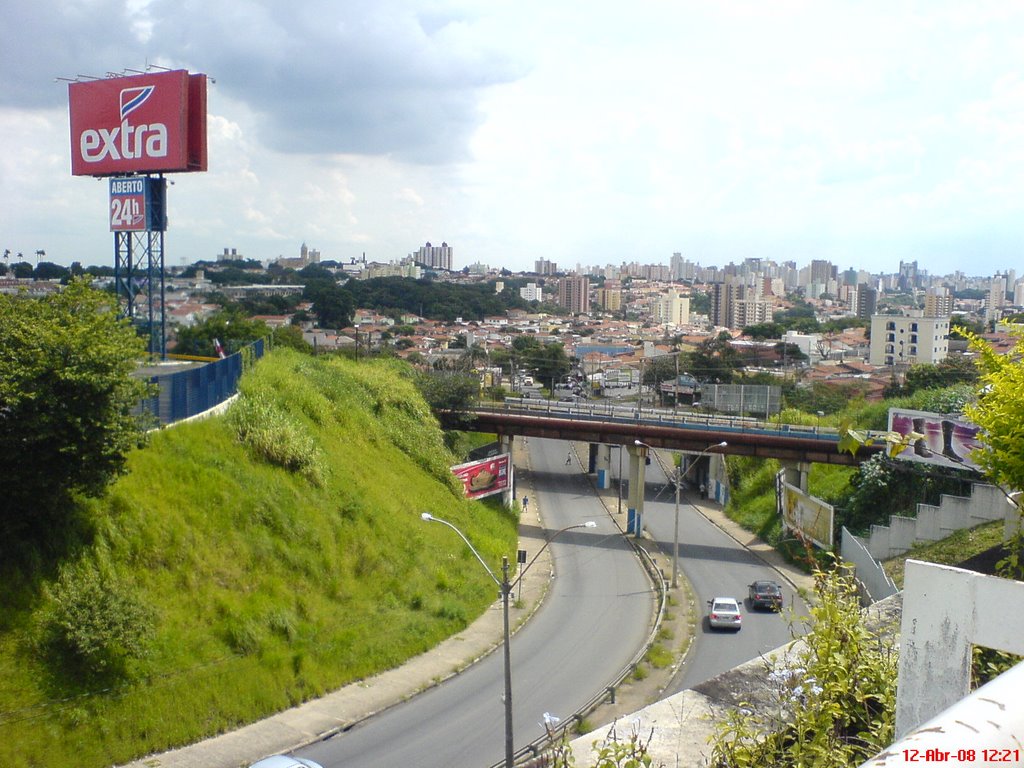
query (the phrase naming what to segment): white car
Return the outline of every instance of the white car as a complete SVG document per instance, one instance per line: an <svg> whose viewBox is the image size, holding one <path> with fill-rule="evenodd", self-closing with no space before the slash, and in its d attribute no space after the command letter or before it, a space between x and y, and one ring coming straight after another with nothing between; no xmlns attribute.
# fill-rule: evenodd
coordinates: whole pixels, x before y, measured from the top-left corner
<svg viewBox="0 0 1024 768"><path fill-rule="evenodd" d="M259 760L250 766L250 768L323 768L320 764L308 759L285 755L276 755Z"/></svg>
<svg viewBox="0 0 1024 768"><path fill-rule="evenodd" d="M711 629L730 629L740 631L742 624L742 617L739 603L736 599L728 597L716 597L708 601L709 607L708 621Z"/></svg>

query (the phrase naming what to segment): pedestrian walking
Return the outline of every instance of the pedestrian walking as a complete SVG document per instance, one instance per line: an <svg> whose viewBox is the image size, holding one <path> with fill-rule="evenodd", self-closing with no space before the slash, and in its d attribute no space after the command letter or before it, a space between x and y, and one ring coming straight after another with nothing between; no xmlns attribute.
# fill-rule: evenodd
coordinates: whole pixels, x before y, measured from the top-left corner
<svg viewBox="0 0 1024 768"><path fill-rule="evenodd" d="M565 463L567 466L571 464L572 460L572 455L571 450L567 455L566 461Z"/></svg>
<svg viewBox="0 0 1024 768"><path fill-rule="evenodd" d="M701 483L699 488L700 494L701 499L706 499L706 487L704 483Z"/></svg>

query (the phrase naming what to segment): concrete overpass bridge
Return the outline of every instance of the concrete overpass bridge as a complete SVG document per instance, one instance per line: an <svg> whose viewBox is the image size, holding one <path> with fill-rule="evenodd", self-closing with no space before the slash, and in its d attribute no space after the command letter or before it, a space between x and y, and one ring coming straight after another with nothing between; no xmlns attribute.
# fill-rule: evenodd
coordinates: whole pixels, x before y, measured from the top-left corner
<svg viewBox="0 0 1024 768"><path fill-rule="evenodd" d="M642 533L645 472L649 451L656 448L679 451L682 455L676 482L687 479L721 501L720 488L714 481L713 456L725 454L778 459L784 469L786 482L805 491L811 463L856 465L883 449L884 442L860 448L855 455L839 451L839 432L832 428L778 424L752 418L711 415L601 403L574 403L525 399L497 404L483 404L466 411L441 413L442 423L449 428L497 434L504 450L509 450L515 436L547 438L590 443L588 471L596 474L599 488L610 487L613 447L618 446L618 478L622 478L623 447L629 455L627 530L638 536Z"/></svg>
<svg viewBox="0 0 1024 768"><path fill-rule="evenodd" d="M728 445L718 453L778 459L783 462L820 463L856 466L883 448L879 445L862 447L855 456L838 450L839 435L837 430L825 427L779 424L750 418L675 412L669 409L641 409L606 403L571 403L528 399L521 401L480 405L466 412L443 414L442 419L446 427L496 434L505 439L519 435L578 441L609 445L633 445L637 439L653 447L686 452L701 451L709 445L725 441Z"/></svg>

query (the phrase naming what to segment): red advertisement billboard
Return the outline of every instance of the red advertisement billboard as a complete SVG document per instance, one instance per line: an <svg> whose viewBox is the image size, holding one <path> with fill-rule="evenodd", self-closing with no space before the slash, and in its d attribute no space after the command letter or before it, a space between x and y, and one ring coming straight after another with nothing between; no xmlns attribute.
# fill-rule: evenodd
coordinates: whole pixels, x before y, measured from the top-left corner
<svg viewBox="0 0 1024 768"><path fill-rule="evenodd" d="M478 499L508 490L511 480L511 467L510 454L507 453L477 461L457 465L451 468L452 472L463 484L466 498Z"/></svg>
<svg viewBox="0 0 1024 768"><path fill-rule="evenodd" d="M203 171L207 170L206 129L206 75L190 75L186 70L175 70L69 84L69 96L72 158L72 175L104 176L140 173Z"/></svg>

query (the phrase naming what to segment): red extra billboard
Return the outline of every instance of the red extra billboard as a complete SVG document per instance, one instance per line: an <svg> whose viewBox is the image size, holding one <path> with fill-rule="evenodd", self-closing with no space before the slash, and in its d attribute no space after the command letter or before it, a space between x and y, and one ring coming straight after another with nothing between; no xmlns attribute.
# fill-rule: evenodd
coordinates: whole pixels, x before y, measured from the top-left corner
<svg viewBox="0 0 1024 768"><path fill-rule="evenodd" d="M69 84L72 176L105 176L141 173L207 171L206 102L206 76L175 70L73 83Z"/></svg>
<svg viewBox="0 0 1024 768"><path fill-rule="evenodd" d="M508 453L480 460L457 465L451 468L454 475L462 482L466 497L472 499L477 499L503 492L509 489L511 481L511 466L510 455Z"/></svg>

